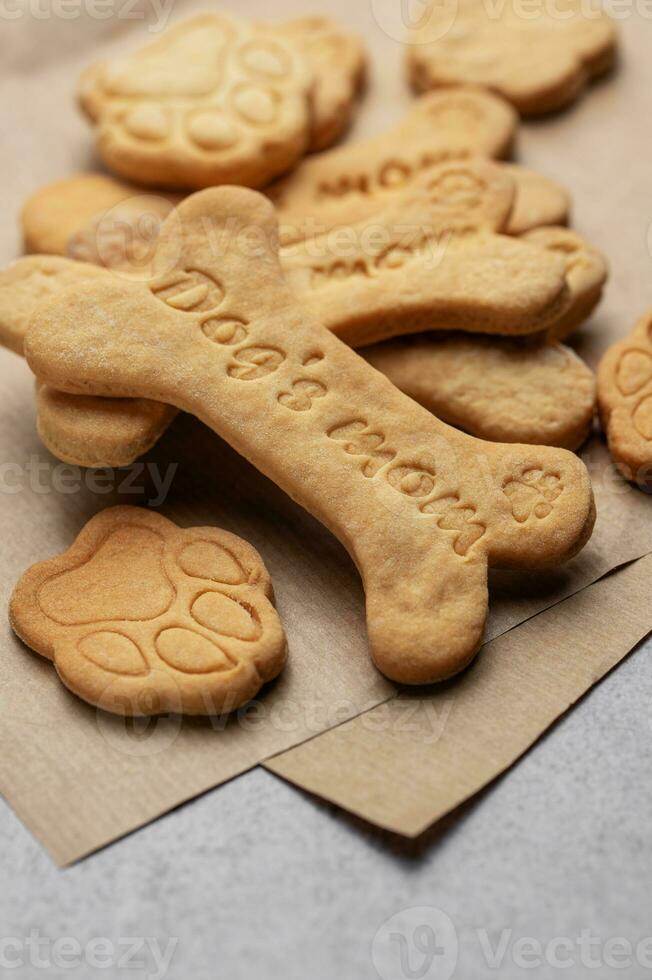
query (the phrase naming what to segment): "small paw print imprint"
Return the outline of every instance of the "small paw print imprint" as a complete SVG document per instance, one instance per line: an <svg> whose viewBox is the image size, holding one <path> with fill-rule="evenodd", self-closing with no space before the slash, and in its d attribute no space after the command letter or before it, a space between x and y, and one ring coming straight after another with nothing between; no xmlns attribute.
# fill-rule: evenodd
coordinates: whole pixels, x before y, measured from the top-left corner
<svg viewBox="0 0 652 980"><path fill-rule="evenodd" d="M128 715L147 715L170 711L189 714L213 714L235 709L256 694L262 684L279 674L285 661L286 639L272 601L271 581L256 551L240 538L215 528L181 529L159 515L133 507L116 507L93 518L66 554L32 567L19 582L11 602L11 620L17 633L34 649L53 660L63 683L86 701L110 711Z"/></svg>
<svg viewBox="0 0 652 980"><path fill-rule="evenodd" d="M503 488L505 495L509 498L514 519L519 523L524 523L532 517L539 519L544 519L552 513L554 503L561 494L563 489L559 476L536 468L531 468L523 472L519 478L510 479Z"/></svg>
<svg viewBox="0 0 652 980"><path fill-rule="evenodd" d="M309 130L309 97L311 80L297 46L279 35L272 36L268 30L216 14L203 14L170 28L157 40L121 62L93 66L81 78L80 101L89 118L98 125L99 149L108 165L122 175L145 184L175 185L191 188L230 182L261 186L288 169L305 151ZM238 173L247 175L246 180L237 180Z"/></svg>

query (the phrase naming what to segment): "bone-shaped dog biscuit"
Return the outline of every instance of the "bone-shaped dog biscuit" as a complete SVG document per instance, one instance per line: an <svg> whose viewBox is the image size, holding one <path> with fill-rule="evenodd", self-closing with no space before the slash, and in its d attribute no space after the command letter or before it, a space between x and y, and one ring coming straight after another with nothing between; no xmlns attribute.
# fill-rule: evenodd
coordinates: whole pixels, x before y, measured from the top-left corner
<svg viewBox="0 0 652 980"><path fill-rule="evenodd" d="M580 444L588 424L592 388L588 368L581 369L573 353L557 345L513 348L495 338L434 336L415 345L387 344L376 349L388 351L375 366L384 371L398 387L445 419L479 437L536 444L556 444L571 449ZM84 466L118 466L127 465L153 445L176 414L174 408L143 400L83 398L40 385L38 391L38 430L44 444L62 460ZM43 297L42 283L47 283L48 295L92 277L110 279L110 272L78 262L45 256L33 256L19 260L0 274L0 342L22 353L24 337L33 312ZM607 272L603 257L577 235L564 229L545 229L537 243L564 256L571 297L568 313L564 317L565 326L576 325L596 301L596 280L601 287ZM319 317L318 291L309 291L304 298ZM472 401L454 379L463 379L477 396ZM506 403L512 416L512 429L505 428ZM351 299L343 280L344 308ZM387 310L393 310L391 293ZM496 397L499 383L502 398Z"/></svg>
<svg viewBox="0 0 652 980"><path fill-rule="evenodd" d="M598 7L588 7L580 0L565 0L563 9L544 5L526 13L515 0L509 0L492 11L483 0L430 0L409 34L409 42L406 46L408 66L414 87L418 92L464 83L481 85L504 96L524 115L546 113L565 106L576 99L591 79L607 70L613 63L617 45L617 33L614 21Z"/></svg>
<svg viewBox="0 0 652 980"><path fill-rule="evenodd" d="M79 95L82 107L97 129L97 146L104 163L116 174L147 186L193 188L229 183L260 187L289 170L305 152L310 138L311 117L309 97L313 79L297 46L278 33L218 14L203 14L169 28L162 36L125 60L91 67L82 76Z"/></svg>
<svg viewBox="0 0 652 980"><path fill-rule="evenodd" d="M274 606L271 580L258 553L249 544L229 532L210 527L182 529L158 514L137 507L116 507L103 511L90 520L66 553L31 567L19 580L9 605L12 628L33 650L52 660L63 683L85 701L115 713L133 716L171 712L206 716L236 709L257 694L264 683L277 676L284 666L288 644Z"/></svg>
<svg viewBox="0 0 652 980"><path fill-rule="evenodd" d="M333 175L345 169L347 156L356 157L360 154L355 145L347 145L330 152L308 160L282 181L278 182L266 191L278 208L282 244L289 245L339 227L374 220L376 214L395 201L397 205L414 184L422 183L424 174L433 173L441 166L442 159L433 154L437 162L431 163L425 152L417 165L404 164L401 176L365 190L349 186L345 178L341 178L339 186ZM515 183L515 198L512 210L504 230L508 235L519 235L541 226L566 224L570 210L570 196L556 181L515 164L502 164L501 168ZM394 154L399 146L409 160L410 142L396 142ZM333 180L331 191L324 190ZM383 159L379 152L376 162ZM453 96L446 94L447 101Z"/></svg>
<svg viewBox="0 0 652 980"><path fill-rule="evenodd" d="M648 312L638 321L631 334L608 349L600 364L598 372L598 404L602 425L606 434L610 451L619 469L627 480L646 488L652 486L652 312Z"/></svg>
<svg viewBox="0 0 652 980"><path fill-rule="evenodd" d="M26 201L21 216L24 241L27 252L60 255L117 268L139 266L143 256L148 256L163 220L183 197L169 192L151 193L113 177L96 174L84 174L44 186ZM567 223L570 209L569 194L553 180L514 164L500 164L515 185L515 201L504 231L511 235L520 235L543 226L559 226ZM296 222L309 230L311 214L302 212L300 205L288 211L289 227L285 235L281 227L281 239L289 241L296 237ZM410 182L403 189L376 196L377 213L395 198L402 198L410 188ZM345 222L364 220L367 205L358 213L358 201L353 201ZM315 224L323 228L324 215L318 206ZM343 213L332 211L332 217L343 217Z"/></svg>
<svg viewBox="0 0 652 980"><path fill-rule="evenodd" d="M279 180L265 191L279 210L282 245L312 237L333 227L359 222L373 216L386 200L403 191L420 175L446 162L466 160L472 157L501 158L508 153L516 133L516 116L504 101L488 93L473 89L460 88L450 91L431 94L419 99L398 125L377 136L360 142L348 144L303 161L288 179Z"/></svg>
<svg viewBox="0 0 652 980"><path fill-rule="evenodd" d="M578 551L589 537L595 513L587 468L565 450L484 443L448 427L406 396L324 328L299 304L285 282L274 243L278 224L271 204L255 192L223 187L191 196L163 228L154 264L162 276L148 285L120 280L69 290L36 314L26 339L25 353L36 376L62 391L160 400L195 414L332 531L353 556L365 584L370 651L382 672L401 683L428 683L452 675L470 661L481 642L487 613L487 565L536 567L565 560ZM206 227L215 232L262 230L256 254L230 247L217 254ZM169 282L182 273L189 276L188 303L180 306Z"/></svg>
<svg viewBox="0 0 652 980"><path fill-rule="evenodd" d="M569 300L563 259L501 234L513 207L515 187L509 175L490 162L475 160L441 165L421 174L401 196L389 202L370 228L368 220L349 226L343 253L330 235L298 243L283 253L284 270L299 295L318 293L316 301L323 324L355 347L414 330L458 328L475 332L522 334L540 332L563 316ZM131 274L130 263L133 251L129 249L123 268ZM135 272L142 272L141 263L136 262ZM104 253L109 247L97 244ZM151 247L144 255L151 257Z"/></svg>
<svg viewBox="0 0 652 980"><path fill-rule="evenodd" d="M593 422L596 388L594 374L571 349L557 343L522 344L496 338L469 338L460 334L440 338L420 337L382 343L359 351L372 366L383 373L401 390L441 419L480 438L498 442L556 446L575 450L585 441Z"/></svg>
<svg viewBox="0 0 652 980"><path fill-rule="evenodd" d="M501 234L513 206L514 184L495 164L477 160L442 165L419 177L409 192L371 222L367 220L336 233L300 242L283 250L283 269L297 295L310 297L322 323L353 347L420 330L455 329L494 334L534 334L555 323L567 310L570 299L563 259L553 252Z"/></svg>

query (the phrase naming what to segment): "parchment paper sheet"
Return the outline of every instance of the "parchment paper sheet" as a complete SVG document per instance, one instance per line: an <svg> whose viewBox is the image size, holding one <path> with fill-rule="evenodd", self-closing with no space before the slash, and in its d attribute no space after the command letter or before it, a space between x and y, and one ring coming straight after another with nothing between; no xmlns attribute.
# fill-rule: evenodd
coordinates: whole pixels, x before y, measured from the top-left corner
<svg viewBox="0 0 652 980"><path fill-rule="evenodd" d="M414 838L469 798L507 769L562 715L625 656L652 628L649 597L652 556L646 556L486 645L473 666L461 678L424 694L406 693L265 764L271 771L386 829Z"/></svg>
<svg viewBox="0 0 652 980"><path fill-rule="evenodd" d="M129 488L119 472L93 487L86 473L66 473L40 446L34 430L33 381L24 362L0 350L3 409L0 419L0 519L3 559L0 576L3 609L17 577L32 563L66 548L91 514L115 503L152 504L156 496L151 477L177 467L161 511L182 525L217 524L244 536L260 550L273 576L279 607L289 635L291 658L287 671L252 712L223 726L206 722L161 722L143 732L92 711L63 690L49 664L24 650L5 624L0 640L0 790L59 863L70 862L257 763L311 739L309 751L321 753L314 775L304 771L304 748L273 762L296 782L327 788L331 780L316 736L394 697L396 690L374 671L367 654L362 590L348 557L328 534L198 423L183 416L144 462L146 468ZM542 576L493 573L489 638L494 638L552 605L551 610L488 647L505 672L505 686L527 683L527 671L511 673L510 664L527 655L541 626L564 662L554 686L539 690L540 724L524 738L501 741L501 719L495 716L495 773L484 762L468 772L463 786L451 781L445 799L425 791L401 821L381 793L365 816L410 835L493 777L558 715L560 702L573 703L587 677L572 668L575 650L593 650L606 670L652 626L652 611L645 589L645 562L568 602L561 602L616 567L652 551L651 500L617 480L599 439L587 450L601 513L592 543L571 565ZM648 54L652 23L634 11L624 23L624 67L567 113L523 128L518 157L525 163L561 180L574 191L577 228L610 255L614 273L606 301L584 332L583 351L591 360L652 303L649 227L652 216L649 170L652 134L645 126L652 72ZM76 111L72 95L79 70L91 61L142 40L147 23L127 17L36 18L26 15L0 23L0 132L3 138L0 159L0 263L21 254L17 215L24 197L46 182L96 167L90 132ZM352 139L378 131L397 121L412 99L404 81L401 47L381 29L373 13L382 3L313 0L309 11L330 13L365 34L373 59L369 90ZM632 636L623 628L607 631L584 604L606 605L622 580L640 582L631 601ZM403 746L397 735L376 741L364 764L381 771L415 751L412 733ZM305 2L230 1L223 8L254 16L282 18L306 13ZM464 755L473 758L488 740L460 722ZM173 20L201 8L179 0L172 7ZM143 0L131 10L155 20L154 8ZM468 698L472 673L460 681L460 704ZM342 795L341 804L363 812L361 801ZM361 753L349 739L351 774ZM476 674L486 670L486 650ZM450 686L434 698L450 697ZM343 738L344 727L327 738Z"/></svg>

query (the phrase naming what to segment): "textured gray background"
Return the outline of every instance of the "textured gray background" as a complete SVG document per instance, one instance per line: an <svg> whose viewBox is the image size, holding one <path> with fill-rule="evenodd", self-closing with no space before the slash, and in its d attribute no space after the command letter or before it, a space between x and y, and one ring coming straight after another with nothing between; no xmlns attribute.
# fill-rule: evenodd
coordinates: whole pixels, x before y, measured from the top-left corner
<svg viewBox="0 0 652 980"><path fill-rule="evenodd" d="M583 967L575 945L576 967L524 969L514 962L513 943L528 936L545 945L558 936L576 942L585 929L602 942L590 952L594 963L604 959L605 941L622 936L634 944L652 934L650 849L652 714L651 640L578 705L516 768L442 828L413 845L385 835L297 791L258 769L182 808L71 869L59 871L7 807L0 803L0 858L4 874L0 905L0 935L23 938L33 929L50 938L72 936L85 945L90 938L156 937L165 948L169 936L179 939L167 976L176 980L365 980L377 977L371 946L375 933L395 913L418 906L436 906L452 918L459 940L459 958L454 973L449 955L436 957L429 972L418 972L423 959L413 948L410 968L429 980L541 977L652 978L652 970L642 965ZM147 969L33 968L0 971L27 980L44 977L143 977L155 973L152 960ZM404 980L395 939L375 947L382 980ZM492 968L484 956L478 930L486 930L495 949L504 929L513 930L501 969ZM405 916L407 939L427 916L419 912Z"/></svg>

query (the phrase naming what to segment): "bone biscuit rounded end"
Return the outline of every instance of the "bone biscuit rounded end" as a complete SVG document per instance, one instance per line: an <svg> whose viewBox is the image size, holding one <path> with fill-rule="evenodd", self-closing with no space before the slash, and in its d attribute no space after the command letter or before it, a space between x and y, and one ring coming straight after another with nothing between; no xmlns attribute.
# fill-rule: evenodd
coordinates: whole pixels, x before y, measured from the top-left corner
<svg viewBox="0 0 652 980"><path fill-rule="evenodd" d="M40 384L37 393L37 430L43 444L60 460L73 465L93 468L129 466L148 451L158 440L176 416L176 410L164 404L143 399L102 398L91 396L71 395Z"/></svg>
<svg viewBox="0 0 652 980"><path fill-rule="evenodd" d="M503 164L504 170L515 180L517 188L514 207L506 230L513 235L521 235L538 228L549 226L565 226L569 221L571 209L571 198L568 191L553 179L516 164Z"/></svg>
<svg viewBox="0 0 652 980"><path fill-rule="evenodd" d="M69 286L96 281L109 281L110 275L106 270L86 263L74 263L61 257L49 255L34 255L17 259L0 272L0 344L22 355L25 336L32 316L39 305L47 303L55 294Z"/></svg>
<svg viewBox="0 0 652 980"><path fill-rule="evenodd" d="M441 682L457 674L471 662L482 643L488 609L487 570L485 561L468 562L457 570L449 571L443 580L437 567L443 556L434 554L430 556L407 555L400 563L405 565L405 571L385 580L380 576L369 575L365 577L365 586L370 649L375 664L385 676L399 684L424 685Z"/></svg>
<svg viewBox="0 0 652 980"><path fill-rule="evenodd" d="M573 230L561 227L538 228L524 235L523 240L561 256L566 261L566 276L571 295L571 301L567 310L549 329L549 338L553 340L564 340L588 319L600 301L609 275L609 265L605 255Z"/></svg>
<svg viewBox="0 0 652 980"><path fill-rule="evenodd" d="M139 193L137 189L110 176L90 174L82 174L46 185L30 196L24 204L21 214L21 222L26 251L63 255L67 254L69 240L82 228L88 225L100 214Z"/></svg>
<svg viewBox="0 0 652 980"><path fill-rule="evenodd" d="M443 420L479 438L497 442L548 445L574 450L584 442L592 426L596 394L596 383L593 373L572 350L559 344L521 344L495 338L474 337L451 334L387 342L358 350L372 366L384 373L398 388Z"/></svg>
<svg viewBox="0 0 652 980"><path fill-rule="evenodd" d="M505 568L548 568L567 561L579 553L591 537L596 519L596 506L590 478L586 466L574 453L566 450L542 446L513 445L495 457L497 482L509 501L512 520L506 519L499 532L494 527L487 545L491 552L490 564Z"/></svg>

